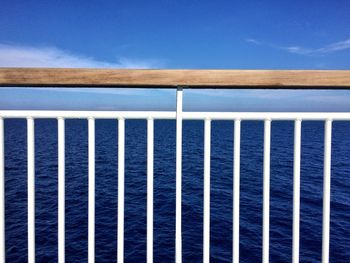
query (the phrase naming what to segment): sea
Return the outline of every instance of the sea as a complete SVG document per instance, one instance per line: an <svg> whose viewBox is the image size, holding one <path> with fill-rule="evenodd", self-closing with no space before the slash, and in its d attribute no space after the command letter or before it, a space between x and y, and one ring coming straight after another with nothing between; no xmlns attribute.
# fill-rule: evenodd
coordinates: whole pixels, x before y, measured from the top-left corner
<svg viewBox="0 0 350 263"><path fill-rule="evenodd" d="M293 172L293 136L294 124L290 121L272 121L271 153L270 244L270 262L292 262ZM66 233L66 262L87 262L88 232L88 133L86 120L66 120L66 187ZM262 250L263 125L262 121L242 121L241 135L240 234L240 262L261 262ZM7 262L27 262L27 155L26 119L5 119L5 186L6 252ZM232 121L212 121L211 148L210 257L212 262L232 262L232 235L233 143L234 125ZM57 225L58 221L57 204L57 120L35 120L35 144L36 238L35 242L37 262L57 262ZM96 246L96 262L117 262L118 134L116 120L96 120ZM320 262L322 250L322 215L324 122L302 121L300 262ZM145 120L126 120L125 179L125 262L146 262L146 218L147 124ZM156 120L154 144L154 262L175 262L175 171L176 126L174 120ZM183 121L182 228L183 262L202 262L203 252L203 139L204 121ZM350 122L333 122L331 184L330 262L350 262Z"/></svg>

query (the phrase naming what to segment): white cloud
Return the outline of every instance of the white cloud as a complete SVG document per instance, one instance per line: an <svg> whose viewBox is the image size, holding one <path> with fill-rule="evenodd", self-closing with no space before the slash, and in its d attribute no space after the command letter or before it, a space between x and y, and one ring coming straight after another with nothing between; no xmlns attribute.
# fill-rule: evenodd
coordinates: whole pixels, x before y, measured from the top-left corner
<svg viewBox="0 0 350 263"><path fill-rule="evenodd" d="M332 53L345 50L350 49L350 39L333 43L330 44L320 48L313 48L315 49L301 47L299 46L292 46L284 48L286 50L291 53L306 55L308 54L312 55L313 54L321 54Z"/></svg>
<svg viewBox="0 0 350 263"><path fill-rule="evenodd" d="M248 38L244 40L248 43L251 43L256 45L260 45L263 44L259 41L255 39L251 38Z"/></svg>
<svg viewBox="0 0 350 263"><path fill-rule="evenodd" d="M345 50L350 49L350 38L343 41L336 42L325 46L323 47L317 48L311 49L313 48L305 48L296 46L294 47L289 47L285 48L288 52L293 53L304 55L307 54L320 54L331 53Z"/></svg>
<svg viewBox="0 0 350 263"><path fill-rule="evenodd" d="M59 68L63 67L70 68L132 68L136 69L157 68L162 67L162 64L159 60L151 59L142 60L123 57L119 57L115 62L110 62L98 60L92 57L74 54L65 50L62 50L55 47L35 47L19 45L1 44L0 42L0 67L55 67Z"/></svg>
<svg viewBox="0 0 350 263"><path fill-rule="evenodd" d="M348 40L341 41L334 43L331 44L325 47L318 49L319 52L327 53L328 52L333 52L340 51L348 49L350 49L350 39L346 39Z"/></svg>
<svg viewBox="0 0 350 263"><path fill-rule="evenodd" d="M291 47L281 48L284 49L291 53L300 54L308 54L312 53L312 50L306 49L302 47L296 46L289 46Z"/></svg>
<svg viewBox="0 0 350 263"><path fill-rule="evenodd" d="M335 42L325 46L318 48L307 48L300 46L289 46L285 47L267 43L264 43L255 39L251 38L247 39L245 39L246 42L252 44L259 45L263 45L276 49L284 50L290 53L298 54L303 55L312 55L332 53L345 50L350 49L350 38L342 41Z"/></svg>
<svg viewBox="0 0 350 263"><path fill-rule="evenodd" d="M101 61L94 58L75 54L55 47L36 47L17 45L4 44L0 43L0 67L37 67L66 68L129 68L138 69L159 68L163 67L163 63L161 61L152 59L146 60L134 59L125 57L121 57L114 62ZM72 89L68 88L50 88L46 89L55 92L93 93L127 95L140 95L150 94L144 89L117 89L95 88L76 88ZM30 88L30 89L39 93L43 90L39 88Z"/></svg>

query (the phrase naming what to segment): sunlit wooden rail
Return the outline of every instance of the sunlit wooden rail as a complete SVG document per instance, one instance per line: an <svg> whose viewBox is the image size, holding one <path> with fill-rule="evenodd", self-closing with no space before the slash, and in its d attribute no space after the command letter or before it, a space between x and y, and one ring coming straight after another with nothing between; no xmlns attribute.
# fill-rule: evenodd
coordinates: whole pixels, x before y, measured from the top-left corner
<svg viewBox="0 0 350 263"><path fill-rule="evenodd" d="M210 263L210 186L211 120L230 120L234 126L233 182L233 227L232 262L239 263L240 173L240 149L241 121L252 120L264 121L263 211L262 263L269 263L270 197L270 180L271 122L278 120L294 120L294 166L293 189L293 230L292 259L293 263L299 262L300 224L300 180L301 134L302 120L316 120L325 122L324 153L323 224L322 237L322 262L329 262L330 214L331 160L332 120L350 121L350 112L334 113L270 112L183 112L183 89L191 88L300 89L350 89L350 71L345 70L341 71L253 70L138 70L116 69L51 69L29 68L0 68L0 87L124 87L177 88L176 111L25 111L0 110L0 262L5 262L6 256L5 231L5 193L4 118L27 118L28 156L28 262L35 262L35 120L42 118L55 118L58 122L58 263L65 263L65 119L76 118L88 120L88 145L89 149L88 190L88 263L95 262L95 119L115 119L118 123L118 203L117 258L119 263L124 261L124 203L125 119L147 119L147 263L153 263L153 205L154 119L176 119L176 208L175 259L177 263L182 262L182 129L182 120L204 120L204 145L203 258L203 262Z"/></svg>
<svg viewBox="0 0 350 263"><path fill-rule="evenodd" d="M180 70L152 69L146 70L124 69L78 69L56 68L0 68L0 86L37 87L145 87L172 88L180 86L191 88L258 88L281 89L287 88L300 89L321 89L325 88L334 89L343 89L350 88L350 70Z"/></svg>

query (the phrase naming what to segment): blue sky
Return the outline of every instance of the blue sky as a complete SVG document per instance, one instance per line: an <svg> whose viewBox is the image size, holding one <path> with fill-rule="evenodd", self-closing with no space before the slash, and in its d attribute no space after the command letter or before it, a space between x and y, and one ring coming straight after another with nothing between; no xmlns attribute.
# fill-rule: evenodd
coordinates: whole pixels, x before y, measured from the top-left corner
<svg viewBox="0 0 350 263"><path fill-rule="evenodd" d="M82 67L123 68L186 68L279 69L350 69L350 2L341 0L333 1L219 1L191 1L171 0L149 1L32 1L2 0L0 11L0 67ZM121 90L89 89L69 90L12 89L0 88L0 109L7 109L95 109L100 110L125 109L153 109L170 110L175 108L175 92L170 90ZM216 91L204 90L200 91L186 90L184 96L186 110L209 110L252 111L256 110L279 111L350 111L350 92L346 91Z"/></svg>

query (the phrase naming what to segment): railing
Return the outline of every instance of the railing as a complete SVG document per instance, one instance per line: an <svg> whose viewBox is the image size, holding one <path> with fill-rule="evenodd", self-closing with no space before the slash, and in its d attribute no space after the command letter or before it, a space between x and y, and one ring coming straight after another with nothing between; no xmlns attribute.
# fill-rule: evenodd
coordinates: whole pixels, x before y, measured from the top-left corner
<svg viewBox="0 0 350 263"><path fill-rule="evenodd" d="M176 112L152 111L18 111L4 110L0 112L0 262L5 262L5 198L4 178L5 174L4 157L4 118L27 118L28 156L28 262L35 262L35 170L34 131L35 119L46 118L56 118L58 122L58 262L65 262L65 119L88 119L88 262L94 262L95 258L95 119L114 119L118 121L118 228L117 232L118 262L124 262L124 183L125 119L147 119L147 263L153 262L153 177L154 119L176 119L176 232L175 243L177 263L182 262L182 181L182 120L204 120L204 183L203 262L209 262L210 258L210 172L211 120L231 120L234 126L233 215L233 262L239 262L240 174L240 147L241 121L252 120L264 121L263 214L263 239L262 262L269 263L270 154L271 122L278 120L294 120L293 241L292 250L293 262L299 262L300 182L301 138L301 128L303 120L316 120L325 122L324 153L322 258L322 262L329 262L330 216L330 189L332 122L339 120L350 121L350 113L317 113L219 112L183 112L183 88L262 88L275 89L279 88L298 89L306 88L311 89L350 89L350 71L249 71L215 70L104 70L79 69L0 69L0 86L45 87L59 86L64 87L89 87L93 86L110 87L141 87L139 86L177 88L177 97Z"/></svg>

